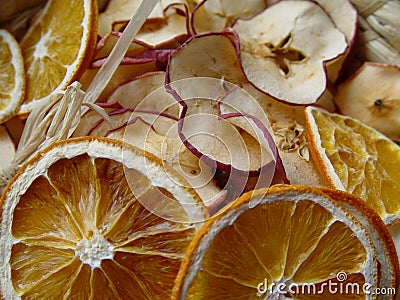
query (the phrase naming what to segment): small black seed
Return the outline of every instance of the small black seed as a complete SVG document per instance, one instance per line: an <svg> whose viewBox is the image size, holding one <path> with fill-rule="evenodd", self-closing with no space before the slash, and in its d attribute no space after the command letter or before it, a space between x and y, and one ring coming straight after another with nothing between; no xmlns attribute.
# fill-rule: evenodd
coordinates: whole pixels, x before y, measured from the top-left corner
<svg viewBox="0 0 400 300"><path fill-rule="evenodd" d="M383 103L381 99L377 99L374 103L374 104L376 107L380 107Z"/></svg>

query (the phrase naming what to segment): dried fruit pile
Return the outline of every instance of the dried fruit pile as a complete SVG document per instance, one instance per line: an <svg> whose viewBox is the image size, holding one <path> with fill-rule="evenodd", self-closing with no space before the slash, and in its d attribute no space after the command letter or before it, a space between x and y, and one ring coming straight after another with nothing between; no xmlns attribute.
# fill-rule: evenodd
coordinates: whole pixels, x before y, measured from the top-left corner
<svg viewBox="0 0 400 300"><path fill-rule="evenodd" d="M107 299L255 299L271 297L361 299L394 299L400 282L400 269L395 243L400 243L400 146L400 66L354 60L353 51L357 45L358 13L349 0L285 0L279 1L243 0L159 0L132 42L109 80L102 81L104 72L112 68L112 58L126 38L132 16L144 6L139 0L48 0L0 23L0 148L3 154L0 160L1 215L0 238L0 295L5 299L71 298L92 299L100 296ZM329 284L351 284L353 289L336 293L323 288ZM94 103L86 99L97 93Z"/></svg>

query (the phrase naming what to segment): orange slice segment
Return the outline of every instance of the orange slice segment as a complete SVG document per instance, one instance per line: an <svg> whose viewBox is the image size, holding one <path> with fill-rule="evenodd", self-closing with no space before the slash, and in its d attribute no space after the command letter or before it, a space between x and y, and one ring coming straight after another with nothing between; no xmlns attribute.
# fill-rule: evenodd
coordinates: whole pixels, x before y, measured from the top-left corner
<svg viewBox="0 0 400 300"><path fill-rule="evenodd" d="M365 200L382 218L387 226L396 222L400 219L400 204L398 197L400 190L400 147L382 134L370 127L353 118L331 113L315 107L309 107L305 110L307 122L307 132L311 155L327 185L332 188L346 191Z"/></svg>
<svg viewBox="0 0 400 300"><path fill-rule="evenodd" d="M164 168L156 158L133 147L114 140L102 138L76 138L57 143L35 157L22 168L3 193L1 223L1 271L0 288L2 297L10 299L15 297L43 299L56 299L66 297L88 299L101 295L107 299L166 299L170 294L174 280L187 247L198 227L195 223L200 216L204 219L208 217L207 210L198 197L174 172ZM152 180L151 172L166 175L156 182ZM144 199L152 203L153 212L146 208ZM176 219L167 219L167 212ZM171 204L164 200L168 196Z"/></svg>
<svg viewBox="0 0 400 300"><path fill-rule="evenodd" d="M94 0L75 0L71 1L55 0L50 0L47 4L38 18L25 35L20 43L24 59L27 76L27 90L24 104L21 109L25 112L31 110L36 101L57 93L64 89L67 86L83 72L90 61L94 51L97 37L97 2Z"/></svg>
<svg viewBox="0 0 400 300"><path fill-rule="evenodd" d="M0 84L1 88L0 93L0 123L5 122L18 112L24 98L25 86L25 78L24 65L21 50L15 38L6 30L0 28Z"/></svg>
<svg viewBox="0 0 400 300"><path fill-rule="evenodd" d="M378 286L379 275L376 250L365 228L340 204L316 188L301 186L286 186L282 185L245 194L236 200L220 214L207 222L197 233L189 247L175 282L172 299L261 299L282 299L286 297L297 299L324 299L328 297L338 299L364 299L369 297L360 289L368 282L373 288ZM337 284L341 282L359 286L361 293L337 294L328 290L327 286L329 282ZM347 281L342 281L342 275L347 276Z"/></svg>

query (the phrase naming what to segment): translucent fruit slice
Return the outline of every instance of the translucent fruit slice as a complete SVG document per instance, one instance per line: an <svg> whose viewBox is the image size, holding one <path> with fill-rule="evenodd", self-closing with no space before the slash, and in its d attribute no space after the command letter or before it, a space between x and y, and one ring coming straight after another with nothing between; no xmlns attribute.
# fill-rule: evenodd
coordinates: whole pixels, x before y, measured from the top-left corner
<svg viewBox="0 0 400 300"><path fill-rule="evenodd" d="M336 114L332 114L322 109L314 107L308 107L305 111L307 122L307 131L310 153L327 185L332 188L346 191L363 199L379 214L388 226L398 221L400 217L400 204L398 196L400 192L400 147L381 133L353 118Z"/></svg>
<svg viewBox="0 0 400 300"><path fill-rule="evenodd" d="M25 76L24 65L21 50L17 42L9 32L3 29L0 29L0 88L1 86L0 95L0 123L5 122L18 112L23 100L25 91Z"/></svg>
<svg viewBox="0 0 400 300"><path fill-rule="evenodd" d="M30 111L37 101L58 92L66 87L84 71L91 60L95 48L97 36L97 1L93 0L75 0L71 1L55 0L49 0L41 14L25 35L20 43L24 59L27 74L25 102L20 110L25 111Z"/></svg>
<svg viewBox="0 0 400 300"><path fill-rule="evenodd" d="M375 288L379 281L376 259L377 255L371 240L365 228L340 204L316 188L301 186L288 186L281 185L245 194L232 203L225 211L209 221L198 231L189 247L176 279L172 299L261 299L281 299L285 298L306 299L314 298L319 299L365 299L370 297L362 292L358 295L354 293L333 295L323 284L330 281L337 284L341 279L340 274L345 275L348 282L361 287L367 282ZM250 208L252 202L258 203L254 208ZM307 287L312 288L311 292L307 294Z"/></svg>
<svg viewBox="0 0 400 300"><path fill-rule="evenodd" d="M196 231L197 226L194 222L208 217L206 209L195 193L172 171L167 170L168 176L159 176L162 166L160 161L136 148L111 139L87 137L68 140L54 144L25 165L5 190L2 198L1 235L1 274L0 285L2 297L9 299L19 296L23 298L48 299L76 298L89 299L101 295L107 299L166 299L170 294L175 277L188 244ZM152 174L158 174L156 181L152 180Z"/></svg>

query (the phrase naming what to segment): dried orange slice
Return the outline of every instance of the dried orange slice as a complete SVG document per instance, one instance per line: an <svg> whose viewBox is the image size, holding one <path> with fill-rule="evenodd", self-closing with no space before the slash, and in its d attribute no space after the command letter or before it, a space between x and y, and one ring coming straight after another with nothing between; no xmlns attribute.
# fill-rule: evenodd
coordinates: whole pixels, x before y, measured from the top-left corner
<svg viewBox="0 0 400 300"><path fill-rule="evenodd" d="M66 87L82 73L90 62L94 51L97 37L97 4L96 0L75 0L71 1L55 0L49 0L41 14L25 35L20 43L25 63L25 67L27 74L25 102L20 109L24 112L31 110L36 101L57 93Z"/></svg>
<svg viewBox="0 0 400 300"><path fill-rule="evenodd" d="M301 186L274 186L274 187L245 194L236 200L220 214L206 222L204 226L198 231L189 247L176 279L172 299L326 299L369 299L368 290L363 288L368 282L371 291L379 285L379 275L376 250L365 227L360 224L355 217L338 202L316 188ZM351 284L355 287L359 286L360 295L347 289L348 293L328 290L329 284L339 286L342 282L345 291L346 284Z"/></svg>
<svg viewBox="0 0 400 300"><path fill-rule="evenodd" d="M399 287L400 281L400 267L398 258L396 250L395 241L396 243L395 237L374 210L367 205L363 200L346 192L324 188L320 188L322 192L341 204L351 213L355 216L360 223L366 228L372 240L377 251L377 257L380 277L379 288L385 288L388 295L393 293Z"/></svg>
<svg viewBox="0 0 400 300"><path fill-rule="evenodd" d="M0 84L1 88L0 95L0 123L5 122L18 112L24 98L25 86L25 78L24 65L21 50L15 38L6 30L0 28Z"/></svg>
<svg viewBox="0 0 400 300"><path fill-rule="evenodd" d="M400 220L400 204L399 200L400 188L400 147L381 133L353 118L337 114L333 114L315 107L308 107L305 111L306 115L307 131L310 153L327 185L332 188L346 191L363 199L381 216L386 225L390 225Z"/></svg>
<svg viewBox="0 0 400 300"><path fill-rule="evenodd" d="M3 298L58 299L69 298L92 299L100 295L105 299L166 299L170 294L175 277L188 244L199 226L192 222L208 217L206 209L196 194L172 171L162 167L161 162L151 155L118 141L104 138L85 137L63 141L54 144L25 164L3 193L1 204L0 291Z"/></svg>

